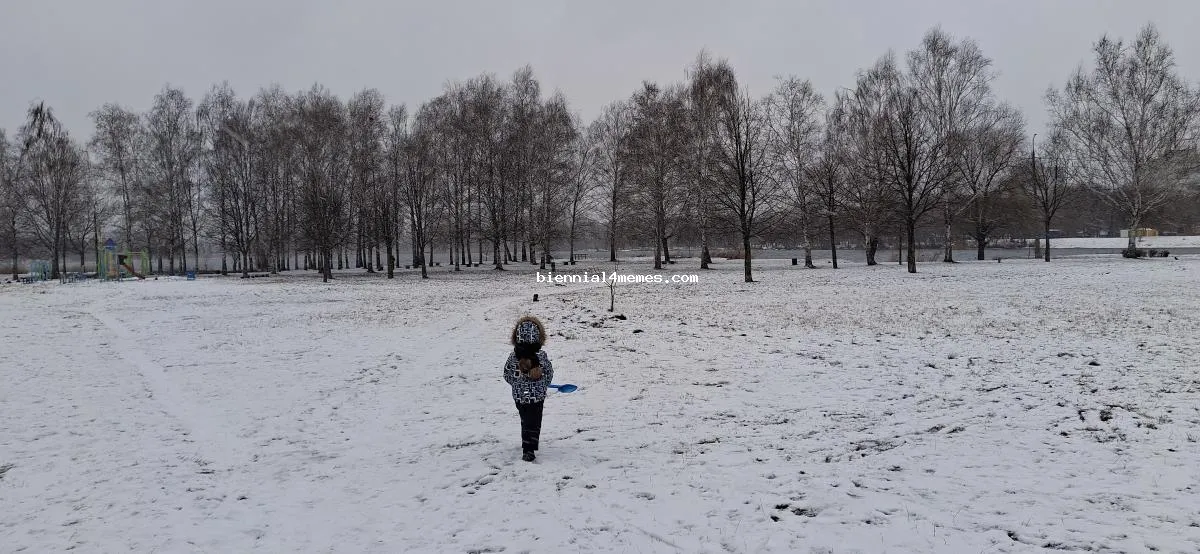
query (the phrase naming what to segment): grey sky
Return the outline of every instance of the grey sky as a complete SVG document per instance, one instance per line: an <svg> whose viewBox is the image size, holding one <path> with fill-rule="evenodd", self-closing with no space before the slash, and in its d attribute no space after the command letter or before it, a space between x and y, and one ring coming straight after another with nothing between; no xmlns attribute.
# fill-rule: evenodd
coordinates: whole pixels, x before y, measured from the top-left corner
<svg viewBox="0 0 1200 554"><path fill-rule="evenodd" d="M643 80L678 81L701 47L730 60L744 85L757 95L768 92L776 75L793 74L810 79L824 95L853 84L854 74L890 49L904 51L915 47L926 29L939 24L952 35L974 37L1002 74L995 84L998 94L1024 110L1032 132L1040 131L1046 119L1041 97L1048 86L1061 84L1077 65L1089 59L1089 46L1104 33L1129 39L1147 22L1154 22L1174 49L1181 73L1194 82L1200 78L1200 38L1193 30L1200 17L1200 3L1187 0L1093 1L1019 0L953 1L919 0L772 1L768 0L655 2L647 0L527 1L248 0L3 0L0 10L0 127L15 131L32 99L45 99L76 136L91 136L90 111L111 100L142 111L166 82L181 87L196 101L215 83L226 80L244 97L275 81L293 92L320 82L344 98L365 87L378 88L391 103L417 104L439 93L445 83L489 71L507 79L518 66L531 63L546 95L560 88L585 119L592 119L606 102L629 96Z"/></svg>

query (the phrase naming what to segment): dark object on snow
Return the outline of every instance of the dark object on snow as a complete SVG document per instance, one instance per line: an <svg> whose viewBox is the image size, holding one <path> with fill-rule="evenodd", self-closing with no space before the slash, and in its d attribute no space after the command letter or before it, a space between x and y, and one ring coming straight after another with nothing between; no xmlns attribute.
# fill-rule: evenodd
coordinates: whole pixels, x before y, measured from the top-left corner
<svg viewBox="0 0 1200 554"><path fill-rule="evenodd" d="M538 294L534 294L533 297L533 301L536 302L538 301L539 296Z"/></svg>
<svg viewBox="0 0 1200 554"><path fill-rule="evenodd" d="M794 265L798 265L798 258L791 258L791 265L796 266Z"/></svg>
<svg viewBox="0 0 1200 554"><path fill-rule="evenodd" d="M1135 248L1131 249L1127 248L1121 251L1122 256L1126 258L1140 258L1146 256L1146 251L1142 249Z"/></svg>
<svg viewBox="0 0 1200 554"><path fill-rule="evenodd" d="M634 329L632 332L635 334L641 333L644 331L640 329Z"/></svg>
<svg viewBox="0 0 1200 554"><path fill-rule="evenodd" d="M579 388L573 384L551 384L547 387L556 389L562 393L570 393L575 391Z"/></svg>
<svg viewBox="0 0 1200 554"><path fill-rule="evenodd" d="M614 315L613 318L619 320L627 320L627 317L622 314L616 314L618 315Z"/></svg>
<svg viewBox="0 0 1200 554"><path fill-rule="evenodd" d="M525 461L532 461L534 454L539 448L540 431L544 405L544 401L529 403L516 403L519 412L521 421L521 431L522 449L525 454Z"/></svg>

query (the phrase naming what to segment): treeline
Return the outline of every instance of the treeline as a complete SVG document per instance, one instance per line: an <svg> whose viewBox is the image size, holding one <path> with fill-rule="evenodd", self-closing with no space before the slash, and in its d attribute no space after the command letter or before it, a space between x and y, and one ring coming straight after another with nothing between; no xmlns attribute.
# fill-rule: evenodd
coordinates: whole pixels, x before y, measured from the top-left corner
<svg viewBox="0 0 1200 554"><path fill-rule="evenodd" d="M0 246L14 263L32 252L48 253L56 276L69 255L100 251L100 238L112 232L129 249L147 251L165 273L198 267L203 244L221 252L221 271L320 270L328 280L334 268L363 268L392 275L399 264L426 269L435 247L448 252L452 266L486 263L498 269L516 260L547 263L551 250L573 252L583 237L603 237L613 261L622 242L653 245L656 270L680 243L699 248L702 269L711 262L710 246L735 241L742 248L745 280L752 281L752 244L767 239L800 243L809 253L818 242L835 247L847 230L866 248L869 265L884 238L900 237L910 273L916 271L917 230L933 225L943 229L944 260L953 261L955 239L964 231L978 246L978 257L999 232L1033 220L1049 241L1051 227L1071 202L1102 205L1120 215L1129 228L1195 215L1200 95L1175 72L1172 52L1151 26L1130 43L1104 38L1094 44L1095 59L1045 98L1054 123L1048 137L1027 136L1022 113L995 96L993 63L974 42L935 29L904 55L888 53L859 74L854 85L824 98L802 77L786 76L765 96L751 95L728 62L700 53L679 84L644 83L629 98L612 102L594 121L583 123L561 93L545 95L529 66L504 81L488 74L448 85L442 94L414 108L388 104L380 92L368 88L343 101L320 85L293 94L273 85L245 99L221 83L196 100L168 85L144 114L110 103L91 113L95 131L85 143L70 135L45 104L35 104L12 137L0 133Z"/></svg>

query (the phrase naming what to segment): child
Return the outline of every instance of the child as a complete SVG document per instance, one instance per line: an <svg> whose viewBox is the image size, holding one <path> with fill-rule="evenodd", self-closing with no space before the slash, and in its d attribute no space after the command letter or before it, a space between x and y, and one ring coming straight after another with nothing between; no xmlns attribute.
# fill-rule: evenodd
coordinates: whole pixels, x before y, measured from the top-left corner
<svg viewBox="0 0 1200 554"><path fill-rule="evenodd" d="M541 349L546 337L545 330L541 322L533 316L524 316L519 319L512 332L511 342L515 347L504 365L504 379L512 386L512 394L521 419L522 459L529 462L534 460L538 446L544 402L548 385L552 382L553 370L547 354Z"/></svg>

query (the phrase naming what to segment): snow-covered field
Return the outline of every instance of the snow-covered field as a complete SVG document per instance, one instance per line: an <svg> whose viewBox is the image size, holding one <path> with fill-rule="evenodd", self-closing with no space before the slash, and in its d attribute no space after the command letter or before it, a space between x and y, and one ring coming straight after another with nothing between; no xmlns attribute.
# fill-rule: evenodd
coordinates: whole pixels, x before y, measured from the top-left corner
<svg viewBox="0 0 1200 554"><path fill-rule="evenodd" d="M316 276L0 286L0 552L60 552L729 552L1198 552L1200 545L1200 258L1132 260L1101 258L923 265L915 276L894 265L806 271L771 261L760 263L755 284L740 283L740 262L723 263L695 285L619 286L615 320L605 286L536 284L531 271L437 271L426 283L407 273L394 280L348 275L326 286ZM548 398L538 462L520 462L518 417L501 374L510 324L527 310L547 322L557 382L577 383L581 390ZM643 272L646 266L626 263L621 272Z"/></svg>
<svg viewBox="0 0 1200 554"><path fill-rule="evenodd" d="M1051 246L1055 249L1111 249L1118 250L1126 248L1128 244L1128 238L1114 237L1110 238L1063 238L1051 239ZM1200 236L1155 236L1153 237L1137 237L1137 243L1140 248L1170 249L1175 248L1200 248ZM1032 243L1032 239L1027 239Z"/></svg>

